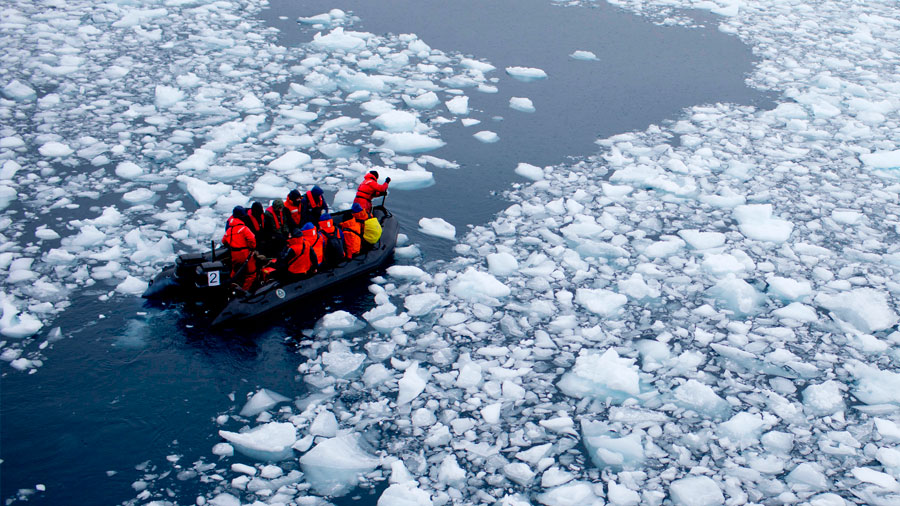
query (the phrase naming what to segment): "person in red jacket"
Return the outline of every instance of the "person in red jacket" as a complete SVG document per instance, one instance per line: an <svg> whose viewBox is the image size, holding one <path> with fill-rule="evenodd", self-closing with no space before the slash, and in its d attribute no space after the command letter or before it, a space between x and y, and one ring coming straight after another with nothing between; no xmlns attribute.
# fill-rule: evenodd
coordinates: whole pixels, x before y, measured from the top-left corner
<svg viewBox="0 0 900 506"><path fill-rule="evenodd" d="M378 184L378 179L379 175L377 171L372 170L365 175L363 181L358 188L354 202L359 204L367 213L371 214L372 210L372 199L381 196L386 195L391 178L386 178L383 184Z"/></svg>
<svg viewBox="0 0 900 506"><path fill-rule="evenodd" d="M263 251L266 256L276 257L284 250L288 234L285 229L284 214L283 215L284 207L283 202L279 199L275 199L269 207L265 209L263 232L266 238L266 243L267 249Z"/></svg>
<svg viewBox="0 0 900 506"><path fill-rule="evenodd" d="M226 225L226 230L221 242L229 248L231 261L231 282L238 284L244 291L250 291L256 279L257 270L255 254L257 243L254 235L250 229L245 223L247 216L246 210L241 206L236 206Z"/></svg>
<svg viewBox="0 0 900 506"><path fill-rule="evenodd" d="M354 203L351 208L352 215L340 223L343 234L344 242L344 252L347 259L351 258L359 253L362 247L365 222L369 215L358 203Z"/></svg>

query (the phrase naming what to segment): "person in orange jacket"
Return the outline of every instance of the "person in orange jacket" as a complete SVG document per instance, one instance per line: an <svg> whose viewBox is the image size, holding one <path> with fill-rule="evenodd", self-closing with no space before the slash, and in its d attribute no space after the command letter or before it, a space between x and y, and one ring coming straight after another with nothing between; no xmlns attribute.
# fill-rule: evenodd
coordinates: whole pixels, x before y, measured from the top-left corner
<svg viewBox="0 0 900 506"><path fill-rule="evenodd" d="M373 170L365 174L363 182L359 186L353 203L357 203L371 215L372 209L372 199L381 196L386 195L391 178L387 177L382 185L377 182L379 175L377 171Z"/></svg>
<svg viewBox="0 0 900 506"><path fill-rule="evenodd" d="M311 272L314 268L314 263L311 254L311 249L307 246L302 233L300 229L294 229L287 241L287 247L283 256L281 257L276 265L276 271L290 277L302 276Z"/></svg>
<svg viewBox="0 0 900 506"><path fill-rule="evenodd" d="M369 215L359 204L354 202L351 208L351 216L339 224L343 232L344 244L344 253L347 259L351 258L359 253L362 247L365 222Z"/></svg>
<svg viewBox="0 0 900 506"><path fill-rule="evenodd" d="M256 280L257 270L255 251L257 244L254 234L246 224L247 216L246 210L241 206L236 206L233 210L232 216L227 221L225 234L222 239L222 243L229 248L231 263L231 282L238 284L244 291L249 291Z"/></svg>
<svg viewBox="0 0 900 506"><path fill-rule="evenodd" d="M321 215L318 228L321 236L324 241L324 259L321 263L327 267L331 267L339 263L345 257L343 232L341 228L335 227L332 216L328 212Z"/></svg>

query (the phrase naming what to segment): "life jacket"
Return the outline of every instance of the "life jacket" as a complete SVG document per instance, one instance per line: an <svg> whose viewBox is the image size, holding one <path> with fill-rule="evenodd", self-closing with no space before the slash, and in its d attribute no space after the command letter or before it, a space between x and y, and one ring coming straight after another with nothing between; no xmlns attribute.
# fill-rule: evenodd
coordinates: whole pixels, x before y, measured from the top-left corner
<svg viewBox="0 0 900 506"><path fill-rule="evenodd" d="M293 223L292 227L300 226L303 222L301 220L301 203L295 204L287 197L284 202L284 208L289 212L292 219Z"/></svg>
<svg viewBox="0 0 900 506"><path fill-rule="evenodd" d="M354 214L346 220L341 222L340 226L343 230L344 242L344 250L346 258L351 258L360 252L363 240L364 222L368 217L368 213L364 210Z"/></svg>
<svg viewBox="0 0 900 506"><path fill-rule="evenodd" d="M271 204L265 211L273 219L275 226L275 231L280 231L282 227L282 218L281 214L276 212Z"/></svg>
<svg viewBox="0 0 900 506"><path fill-rule="evenodd" d="M388 187L388 183L378 184L376 176L368 172L364 177L363 181L359 186L354 201L355 203L359 203L367 212L371 212L372 206L371 202L373 198L380 196L385 195Z"/></svg>
<svg viewBox="0 0 900 506"><path fill-rule="evenodd" d="M300 218L303 223L308 223L318 224L320 216L327 208L324 200L324 196L321 196L317 199L313 196L311 191L308 191L301 202L300 209Z"/></svg>
<svg viewBox="0 0 900 506"><path fill-rule="evenodd" d="M304 244L309 251L312 267L318 267L324 259L324 250L325 242L316 228L313 228L302 231L302 237Z"/></svg>
<svg viewBox="0 0 900 506"><path fill-rule="evenodd" d="M260 219L258 219L254 216L252 212L248 212L247 214L251 222L250 227L252 232L256 235L262 230L264 217L260 217Z"/></svg>
<svg viewBox="0 0 900 506"><path fill-rule="evenodd" d="M287 244L290 249L293 253L293 257L287 267L288 271L292 274L305 274L313 268L313 264L310 255L310 251L302 237L288 239Z"/></svg>
<svg viewBox="0 0 900 506"><path fill-rule="evenodd" d="M334 226L333 219L319 221L320 232L325 239L325 256L330 263L335 263L341 258L345 257L343 235L342 231Z"/></svg>

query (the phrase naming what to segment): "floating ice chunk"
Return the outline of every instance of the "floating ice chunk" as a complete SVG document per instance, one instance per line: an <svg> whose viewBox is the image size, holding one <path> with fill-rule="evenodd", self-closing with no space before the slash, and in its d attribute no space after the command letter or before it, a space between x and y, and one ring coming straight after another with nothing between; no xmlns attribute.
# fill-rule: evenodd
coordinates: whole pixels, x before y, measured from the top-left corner
<svg viewBox="0 0 900 506"><path fill-rule="evenodd" d="M48 157L65 157L70 155L75 151L66 144L55 141L51 141L42 145L38 150L41 155Z"/></svg>
<svg viewBox="0 0 900 506"><path fill-rule="evenodd" d="M476 139L484 143L494 143L499 141L499 135L492 131L484 130L485 131L480 131L472 135L476 138Z"/></svg>
<svg viewBox="0 0 900 506"><path fill-rule="evenodd" d="M313 40L310 44L314 47L326 50L352 52L356 50L360 50L366 46L366 40L356 35L369 35L357 32L345 33L343 27L336 27L324 36L320 33L315 34Z"/></svg>
<svg viewBox="0 0 900 506"><path fill-rule="evenodd" d="M815 297L816 304L832 312L839 318L849 323L864 333L869 333L890 328L898 322L898 317L888 302L888 298L884 292L871 288L858 288L848 292L844 292L834 295L821 293Z"/></svg>
<svg viewBox="0 0 900 506"><path fill-rule="evenodd" d="M20 313L16 307L4 293L0 291L0 309L2 309L2 316L0 316L0 334L9 338L20 339L29 337L35 334L42 328L43 324L36 318L28 313Z"/></svg>
<svg viewBox="0 0 900 506"><path fill-rule="evenodd" d="M237 109L249 112L262 112L264 105L262 101L257 96L251 92L244 94L241 100L234 105Z"/></svg>
<svg viewBox="0 0 900 506"><path fill-rule="evenodd" d="M206 170L216 157L216 153L211 150L200 148L198 148L187 158L176 165L179 170L195 170L197 171Z"/></svg>
<svg viewBox="0 0 900 506"><path fill-rule="evenodd" d="M184 99L185 93L178 88L165 85L157 85L155 88L155 102L158 108L168 108L178 103Z"/></svg>
<svg viewBox="0 0 900 506"><path fill-rule="evenodd" d="M457 96L447 101L445 105L450 112L455 115L462 116L468 115L469 111L468 104L468 97L463 95L464 96Z"/></svg>
<svg viewBox="0 0 900 506"><path fill-rule="evenodd" d="M532 102L529 98L521 97L511 97L509 101L509 107L515 110L528 113L532 113L536 111L536 110Z"/></svg>
<svg viewBox="0 0 900 506"><path fill-rule="evenodd" d="M398 382L398 393L397 404L402 405L410 402L423 392L428 382L419 371L418 362L415 362L406 369L403 376Z"/></svg>
<svg viewBox="0 0 900 506"><path fill-rule="evenodd" d="M630 278L618 281L618 291L635 300L640 301L658 298L661 294L660 290L654 286L650 286L644 279L640 273L633 273Z"/></svg>
<svg viewBox="0 0 900 506"><path fill-rule="evenodd" d="M208 206L214 203L221 197L229 193L233 187L223 183L210 184L202 180L184 175L180 175L175 178L187 191L199 206Z"/></svg>
<svg viewBox="0 0 900 506"><path fill-rule="evenodd" d="M412 154L430 151L437 149L445 145L442 140L422 134L410 132L404 132L392 133L380 131L376 131L372 134L372 138L383 141L381 147L399 153Z"/></svg>
<svg viewBox="0 0 900 506"><path fill-rule="evenodd" d="M769 420L758 414L750 413L745 411L735 414L732 418L725 422L719 423L720 434L733 442L742 446L749 446L758 442L760 436L763 430L773 424L775 420Z"/></svg>
<svg viewBox="0 0 900 506"><path fill-rule="evenodd" d="M773 311L774 315L780 318L787 318L802 322L812 322L818 320L818 316L814 308L804 304L796 302L793 302L787 306Z"/></svg>
<svg viewBox="0 0 900 506"><path fill-rule="evenodd" d="M411 316L422 316L431 312L443 304L443 297L436 293L422 293L420 294L414 294L407 296L404 300L404 305L407 309L407 313Z"/></svg>
<svg viewBox="0 0 900 506"><path fill-rule="evenodd" d="M481 123L481 121L473 118L463 118L462 120L461 118L461 123L464 127L468 127L476 125Z"/></svg>
<svg viewBox="0 0 900 506"><path fill-rule="evenodd" d="M412 132L416 127L418 123L418 119L416 115L405 111L390 110L377 116L371 123L381 130L392 133L403 132Z"/></svg>
<svg viewBox="0 0 900 506"><path fill-rule="evenodd" d="M372 387L380 384L386 381L392 377L392 375L388 369L382 364L373 364L366 368L362 378L367 387L371 388Z"/></svg>
<svg viewBox="0 0 900 506"><path fill-rule="evenodd" d="M548 78L546 72L541 69L535 68L512 66L514 67L506 67L506 73L512 77L520 81L527 82Z"/></svg>
<svg viewBox="0 0 900 506"><path fill-rule="evenodd" d="M440 104L440 99L434 92L428 91L416 97L411 97L407 95L403 95L402 97L407 106L414 109L418 109L422 110L426 109L430 109Z"/></svg>
<svg viewBox="0 0 900 506"><path fill-rule="evenodd" d="M140 188L124 193L122 199L122 200L130 204L138 204L152 200L156 197L156 193L147 188Z"/></svg>
<svg viewBox="0 0 900 506"><path fill-rule="evenodd" d="M507 297L510 293L510 288L490 274L477 270L473 267L469 267L466 271L458 276L451 285L450 293L460 298L476 302L492 302L499 298Z"/></svg>
<svg viewBox="0 0 900 506"><path fill-rule="evenodd" d="M120 283L116 286L116 291L124 294L139 295L146 291L149 285L148 282L129 275Z"/></svg>
<svg viewBox="0 0 900 506"><path fill-rule="evenodd" d="M239 498L231 494L224 492L218 494L214 497L209 500L208 504L211 506L241 506L241 502Z"/></svg>
<svg viewBox="0 0 900 506"><path fill-rule="evenodd" d="M118 164L115 170L116 175L124 179L135 179L143 174L143 169L135 163L126 161Z"/></svg>
<svg viewBox="0 0 900 506"><path fill-rule="evenodd" d="M895 150L891 151L878 151L860 155L860 159L863 163L872 168L884 170L891 169L900 169L900 150Z"/></svg>
<svg viewBox="0 0 900 506"><path fill-rule="evenodd" d="M438 473L438 481L445 484L458 487L465 483L466 473L459 465L455 455L451 454L446 455L441 463Z"/></svg>
<svg viewBox="0 0 900 506"><path fill-rule="evenodd" d="M594 352L584 353L578 357L572 370L564 374L557 385L563 393L572 397L584 398L589 397L603 400L608 398L617 403L641 394L640 379L637 368L634 364L634 359L623 358L611 347L602 354Z"/></svg>
<svg viewBox="0 0 900 506"><path fill-rule="evenodd" d="M342 334L356 331L365 327L365 324L349 312L340 310L324 315L317 323L315 327L317 334Z"/></svg>
<svg viewBox="0 0 900 506"><path fill-rule="evenodd" d="M524 163L518 163L518 164L515 170L515 173L527 179L534 181L538 181L544 179L543 169L539 167L530 164Z"/></svg>
<svg viewBox="0 0 900 506"><path fill-rule="evenodd" d="M290 172L309 163L311 161L311 157L307 154L292 150L285 153L268 164L269 167L280 172Z"/></svg>
<svg viewBox="0 0 900 506"><path fill-rule="evenodd" d="M583 306L591 312L606 318L614 317L622 313L622 309L628 300L627 296L618 293L603 289L598 289L578 288L576 291L575 302Z"/></svg>
<svg viewBox="0 0 900 506"><path fill-rule="evenodd" d="M413 190L425 188L434 185L434 176L431 172L424 170L407 170L384 168L380 168L379 172L386 177L391 177L392 179L390 186L391 190Z"/></svg>
<svg viewBox="0 0 900 506"><path fill-rule="evenodd" d="M322 355L322 363L327 373L339 378L346 378L357 372L365 361L365 354L352 352L347 345L339 341L332 341L329 345L329 350Z"/></svg>
<svg viewBox="0 0 900 506"><path fill-rule="evenodd" d="M828 380L821 384L808 386L802 393L804 409L809 415L824 416L829 416L839 412L844 412L845 406L841 388L842 384L833 380Z"/></svg>
<svg viewBox="0 0 900 506"><path fill-rule="evenodd" d="M546 506L594 506L603 504L602 500L595 495L591 486L588 482L576 481L556 487L536 496L537 501Z"/></svg>
<svg viewBox="0 0 900 506"><path fill-rule="evenodd" d="M718 305L723 308L732 311L738 315L748 315L757 311L759 304L763 302L764 298L754 287L743 280L738 278L733 274L728 274L728 276L718 282L706 292L711 296L715 298Z"/></svg>
<svg viewBox="0 0 900 506"><path fill-rule="evenodd" d="M768 242L783 243L789 238L793 229L793 223L772 217L773 209L771 204L750 204L736 206L733 211L735 219L739 222L738 228L743 235L751 239Z"/></svg>
<svg viewBox="0 0 900 506"><path fill-rule="evenodd" d="M716 394L712 388L694 379L690 379L682 385L676 388L672 393L674 402L684 408L693 410L699 414L715 418L723 418L729 415L731 411L730 405L726 401Z"/></svg>
<svg viewBox="0 0 900 506"><path fill-rule="evenodd" d="M246 417L252 417L270 409L278 404L282 402L290 402L289 398L270 390L263 388L258 391L248 400L240 411L240 415Z"/></svg>
<svg viewBox="0 0 900 506"><path fill-rule="evenodd" d="M856 379L856 383L853 389L853 395L862 402L869 405L884 404L900 404L900 374L889 371L884 371L860 362L854 361L844 366Z"/></svg>
<svg viewBox="0 0 900 506"><path fill-rule="evenodd" d="M887 441L896 442L900 442L900 427L893 421L881 418L874 418L875 425L879 434Z"/></svg>
<svg viewBox="0 0 900 506"><path fill-rule="evenodd" d="M505 252L487 254L488 271L495 276L508 276L518 271L519 265L515 257L509 253Z"/></svg>
<svg viewBox="0 0 900 506"><path fill-rule="evenodd" d="M816 463L804 462L798 465L785 477L785 481L790 484L799 484L814 490L824 490L830 487L828 481L822 471L820 465Z"/></svg>
<svg viewBox="0 0 900 506"><path fill-rule="evenodd" d="M803 299L812 294L812 286L810 282L806 281L799 281L794 279L774 276L770 276L766 280L769 286L769 292L774 295L786 301L794 301Z"/></svg>
<svg viewBox="0 0 900 506"><path fill-rule="evenodd" d="M333 437L337 434L338 424L334 413L328 410L324 410L318 414L311 424L308 433L314 436Z"/></svg>
<svg viewBox="0 0 900 506"><path fill-rule="evenodd" d="M593 52L584 50L576 50L569 56L575 60L588 61L593 61L598 60L597 56Z"/></svg>
<svg viewBox="0 0 900 506"><path fill-rule="evenodd" d="M453 225L440 218L421 218L419 221L420 230L425 234L450 240L455 240L456 229Z"/></svg>
<svg viewBox="0 0 900 506"><path fill-rule="evenodd" d="M314 447L301 457L299 461L307 481L318 494L333 496L343 496L358 485L359 476L375 469L380 463L379 459L370 455L360 448L357 434L349 434L328 439L320 440Z"/></svg>
<svg viewBox="0 0 900 506"><path fill-rule="evenodd" d="M16 79L13 79L3 87L2 92L3 96L11 100L21 102L28 101L32 101L36 99L36 94L35 90L26 84Z"/></svg>
<svg viewBox="0 0 900 506"><path fill-rule="evenodd" d="M296 429L293 424L284 422L271 422L254 428L246 432L238 433L220 430L219 435L232 444L237 451L251 458L266 461L277 461L289 458L293 454L292 446L296 441Z"/></svg>
<svg viewBox="0 0 900 506"><path fill-rule="evenodd" d="M641 497L639 493L613 481L609 481L607 484L608 487L607 496L611 504L617 506L636 506L640 503Z"/></svg>
<svg viewBox="0 0 900 506"><path fill-rule="evenodd" d="M704 476L690 476L672 482L669 489L669 493L673 503L679 506L710 506L721 505L726 502L720 487L715 481L708 477Z"/></svg>
<svg viewBox="0 0 900 506"><path fill-rule="evenodd" d="M475 60L467 58L463 58L460 63L463 67L478 71L483 73L492 71L496 69L496 67L488 63Z"/></svg>
<svg viewBox="0 0 900 506"><path fill-rule="evenodd" d="M698 230L686 229L678 232L679 236L686 241L689 246L694 249L700 250L719 247L725 244L725 234L717 232L703 232Z"/></svg>
<svg viewBox="0 0 900 506"><path fill-rule="evenodd" d="M491 424L495 424L499 423L501 415L502 403L493 403L481 409L480 413L485 423Z"/></svg>
<svg viewBox="0 0 900 506"><path fill-rule="evenodd" d="M851 470L851 474L859 481L873 484L891 492L896 492L900 491L900 485L895 478L886 473L880 472L868 467L858 467Z"/></svg>
<svg viewBox="0 0 900 506"><path fill-rule="evenodd" d="M520 462L515 462L504 465L503 470L503 474L510 480L523 486L528 486L534 478L536 474L527 464Z"/></svg>
<svg viewBox="0 0 900 506"><path fill-rule="evenodd" d="M433 502L431 496L427 491L420 489L415 481L404 481L399 483L393 483L382 493L377 502L377 506L433 506Z"/></svg>

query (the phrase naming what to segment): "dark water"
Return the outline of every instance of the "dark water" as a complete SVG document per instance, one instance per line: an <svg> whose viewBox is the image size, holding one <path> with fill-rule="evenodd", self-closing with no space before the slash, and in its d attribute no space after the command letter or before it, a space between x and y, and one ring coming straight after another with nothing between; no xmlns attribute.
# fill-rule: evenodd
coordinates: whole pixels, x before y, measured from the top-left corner
<svg viewBox="0 0 900 506"><path fill-rule="evenodd" d="M280 43L290 45L310 40L313 30L302 31L293 20L337 8L352 11L363 20L353 28L379 33L416 33L433 48L464 53L489 61L499 69L488 76L499 77L497 95L468 90L472 115L483 123L466 129L456 122L438 129L447 146L431 154L461 163L460 170L434 169L437 185L424 190L392 193L389 204L404 221L404 232L423 248L427 260L448 256L447 242L418 233L415 224L421 216L441 216L457 226L460 236L468 224L481 224L507 205L497 194L521 179L512 172L519 161L541 166L596 152L593 140L675 118L683 108L696 104L724 101L765 106L768 99L744 85L744 76L753 69L750 49L714 30L660 27L611 7L559 7L542 0L393 1L389 2L273 0L263 18L281 29ZM210 450L218 440L215 416L243 403L246 394L263 386L288 396L303 395L304 385L296 378L302 332L325 313L343 308L359 316L371 300L364 283L344 295L305 305L274 325L271 319L252 329L214 333L192 324L196 322L176 308L149 307L137 298L115 297L113 302L99 302L100 291L82 293L56 322L66 337L47 350L47 364L32 376L6 369L0 384L0 497L7 502L20 490L44 483L48 491L30 496L28 504L116 504L135 498L132 481L172 469L165 456L178 454L186 468L199 459L216 462ZM179 504L190 504L206 490L195 481L180 482L172 476L158 480L154 491L168 487ZM521 83L503 73L505 66L539 67L551 76L545 81ZM508 108L510 96L530 97L538 111L530 115ZM500 142L485 145L470 136L483 128L499 133ZM593 51L599 62L574 61L567 56L577 49ZM362 502L375 502L367 494Z"/></svg>
<svg viewBox="0 0 900 506"><path fill-rule="evenodd" d="M347 29L371 32L377 35L413 33L436 50L456 52L489 62L498 69L485 75L498 78L499 93L490 94L468 89L470 116L483 122L467 128L456 122L438 128L446 146L429 153L461 164L458 170L434 169L436 186L413 192L393 192L390 199L411 225L421 217L439 216L456 226L460 236L468 225L484 223L509 204L496 194L516 182L528 182L513 172L519 161L542 167L597 152L596 140L676 118L682 109L698 104L727 102L771 108L770 97L746 86L744 79L753 69L752 52L736 38L710 28L663 27L600 2L596 7L563 7L544 0L393 0L385 3L362 0L272 0L262 17L280 30L279 44L289 46L310 41L317 30L297 24L296 18L316 15L336 8L351 12L361 20ZM538 67L548 74L548 79L522 83L504 72L508 66ZM529 97L537 110L532 114L509 109L510 97ZM445 244L430 248L427 239L414 230L408 234L433 256L440 254ZM487 145L471 136L482 129L497 132L500 141ZM568 56L577 50L592 51L598 61L578 61ZM715 17L694 11L693 16L715 27ZM441 104L442 114L450 115Z"/></svg>

